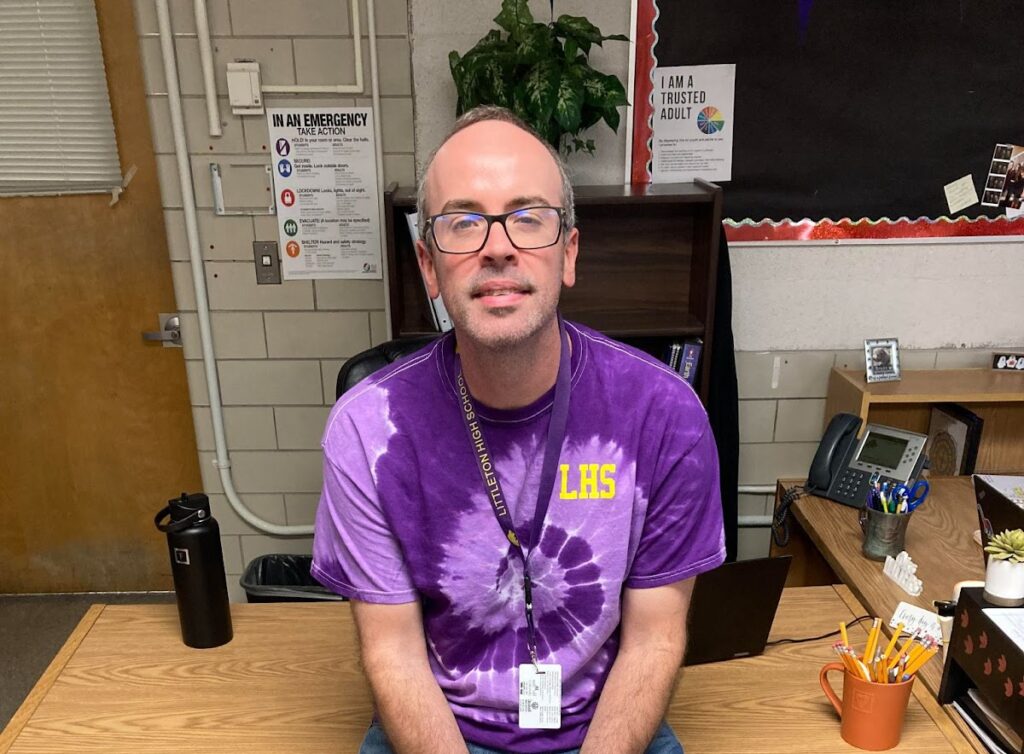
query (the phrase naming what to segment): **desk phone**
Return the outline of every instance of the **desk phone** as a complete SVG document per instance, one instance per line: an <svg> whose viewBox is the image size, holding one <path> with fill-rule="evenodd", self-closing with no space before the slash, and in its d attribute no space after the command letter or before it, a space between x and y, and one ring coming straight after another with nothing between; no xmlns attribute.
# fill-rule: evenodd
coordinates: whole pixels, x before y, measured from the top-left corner
<svg viewBox="0 0 1024 754"><path fill-rule="evenodd" d="M862 422L856 415L840 413L833 417L816 452L808 475L807 492L853 507L864 507L867 495L876 482L893 486L900 484L913 485L927 461L924 452L927 435L872 423L866 425L863 436L858 440L857 432Z"/></svg>

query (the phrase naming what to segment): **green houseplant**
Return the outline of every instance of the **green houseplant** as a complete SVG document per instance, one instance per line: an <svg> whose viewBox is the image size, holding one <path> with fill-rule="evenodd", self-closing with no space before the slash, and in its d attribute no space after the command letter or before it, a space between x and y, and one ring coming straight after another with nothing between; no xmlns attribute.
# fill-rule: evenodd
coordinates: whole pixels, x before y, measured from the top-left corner
<svg viewBox="0 0 1024 754"><path fill-rule="evenodd" d="M564 15L554 18L554 0L550 0L552 20L548 23L535 22L526 0L503 0L500 13L493 19L500 29L493 29L462 57L455 50L449 53L449 61L458 96L457 116L479 105L488 104L507 107L537 130L556 150L594 152L594 140L581 138L580 134L602 120L617 133L620 118L617 108L628 103L623 85L616 76L599 72L590 66L589 54L593 45L601 46L605 40L629 41L624 35L605 35L584 17Z"/></svg>
<svg viewBox="0 0 1024 754"><path fill-rule="evenodd" d="M1024 604L1024 531L1019 529L1004 531L993 536L984 548L988 556L986 571L984 597L987 601L1009 607L1014 607Z"/></svg>

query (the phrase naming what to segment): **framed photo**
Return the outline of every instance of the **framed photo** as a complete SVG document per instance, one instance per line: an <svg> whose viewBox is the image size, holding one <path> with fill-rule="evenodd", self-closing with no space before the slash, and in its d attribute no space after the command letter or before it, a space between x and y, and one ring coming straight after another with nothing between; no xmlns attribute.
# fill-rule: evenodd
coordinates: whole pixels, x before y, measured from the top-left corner
<svg viewBox="0 0 1024 754"><path fill-rule="evenodd" d="M900 365L898 347L898 341L895 337L882 339L865 340L866 377L867 383L900 380Z"/></svg>
<svg viewBox="0 0 1024 754"><path fill-rule="evenodd" d="M963 406L955 403L940 403L932 407L928 436L925 450L929 457L931 474L942 476L955 476L970 475L974 473L983 425L983 419Z"/></svg>

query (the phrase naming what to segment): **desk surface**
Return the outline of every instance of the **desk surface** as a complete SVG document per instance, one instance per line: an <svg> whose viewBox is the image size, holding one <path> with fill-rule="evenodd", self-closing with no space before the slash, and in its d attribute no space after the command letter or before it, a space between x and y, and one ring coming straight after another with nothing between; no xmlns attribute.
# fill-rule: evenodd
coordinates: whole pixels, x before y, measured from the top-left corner
<svg viewBox="0 0 1024 754"><path fill-rule="evenodd" d="M813 496L802 498L792 507L797 520L841 579L871 614L888 622L900 600L933 611L933 599L951 599L956 582L969 579L984 580L983 550L973 539L973 533L978 527L975 498L970 477L932 479L930 494L925 504L915 511L908 526L905 545L907 551L918 566L917 575L923 583L923 593L916 597L909 595L882 573L882 563L867 559L861 552L862 538L856 509ZM933 694L937 694L942 672L941 662L932 661L922 670L921 678Z"/></svg>
<svg viewBox="0 0 1024 754"><path fill-rule="evenodd" d="M193 651L182 644L174 605L93 606L0 737L0 752L132 752L356 752L371 716L371 696L358 668L354 628L347 603L232 605L235 639L224 647ZM668 716L689 754L718 753L791 754L856 751L840 739L838 719L819 688L817 677L821 665L834 659L830 638L807 643L774 645L761 656L688 668L680 675ZM845 586L786 589L770 638L814 636L829 631L861 609ZM935 753L971 751L932 697L921 691L910 703L902 744L894 751Z"/></svg>
<svg viewBox="0 0 1024 754"><path fill-rule="evenodd" d="M975 498L970 477L932 478L930 495L926 503L915 511L908 527L905 545L907 551L918 566L917 575L922 581L923 591L918 597L909 595L882 573L882 563L866 559L861 552L862 538L856 509L813 496L802 498L793 505L793 513L803 530L827 561L836 574L871 615L881 617L888 637L892 633L887 624L900 600L933 611L933 599L951 599L955 584L962 580L984 580L983 554L972 533L978 528ZM936 659L928 663L919 674L919 679L932 696L938 695L943 665ZM950 716L972 744L975 751L986 751L974 735L968 731L953 711ZM787 487L796 482L782 481L780 485Z"/></svg>

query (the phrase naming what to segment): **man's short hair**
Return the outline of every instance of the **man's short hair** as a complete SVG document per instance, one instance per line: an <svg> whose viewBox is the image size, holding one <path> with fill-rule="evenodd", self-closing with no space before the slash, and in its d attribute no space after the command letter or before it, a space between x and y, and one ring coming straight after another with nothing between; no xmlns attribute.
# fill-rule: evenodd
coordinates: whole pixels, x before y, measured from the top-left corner
<svg viewBox="0 0 1024 754"><path fill-rule="evenodd" d="M472 125L486 121L498 121L508 123L528 133L544 146L554 161L559 172L561 183L562 205L565 210L565 224L567 231L572 229L575 225L574 196L573 189L566 164L554 147L539 135L536 130L507 108L490 105L480 105L468 111L458 118L452 128L429 157L417 186L417 211L421 226L426 218L426 179L437 153L452 136Z"/></svg>

